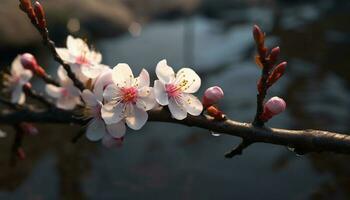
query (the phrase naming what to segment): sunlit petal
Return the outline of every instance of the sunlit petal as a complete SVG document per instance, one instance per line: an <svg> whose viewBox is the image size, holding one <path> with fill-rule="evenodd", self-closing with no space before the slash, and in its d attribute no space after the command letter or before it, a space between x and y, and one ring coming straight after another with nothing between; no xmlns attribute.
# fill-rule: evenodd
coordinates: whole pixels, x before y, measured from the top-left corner
<svg viewBox="0 0 350 200"><path fill-rule="evenodd" d="M174 80L175 78L175 74L173 70L170 66L167 65L167 61L166 60L162 60L157 64L156 69L156 74L159 80L164 83L168 83Z"/></svg>

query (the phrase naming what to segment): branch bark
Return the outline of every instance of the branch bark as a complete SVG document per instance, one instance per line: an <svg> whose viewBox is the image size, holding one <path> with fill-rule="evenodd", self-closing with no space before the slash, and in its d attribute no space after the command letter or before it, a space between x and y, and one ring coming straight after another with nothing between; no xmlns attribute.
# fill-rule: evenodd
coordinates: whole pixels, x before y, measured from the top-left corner
<svg viewBox="0 0 350 200"><path fill-rule="evenodd" d="M312 152L330 152L350 154L350 136L348 135L332 132L317 130L292 130L272 128L254 126L250 123L244 123L235 121L228 119L225 121L217 121L208 116L193 116L189 115L186 119L180 121L172 118L168 110L163 108L157 108L148 112L149 116L149 121L160 122L165 122L190 126L197 127L223 134L239 137L252 143L266 143L284 146L294 148L298 154L302 154ZM54 108L47 111L34 111L27 109L12 113L0 115L0 124L16 124L23 121L35 123L72 123L81 125L87 123L87 120L82 119L71 111L66 111Z"/></svg>

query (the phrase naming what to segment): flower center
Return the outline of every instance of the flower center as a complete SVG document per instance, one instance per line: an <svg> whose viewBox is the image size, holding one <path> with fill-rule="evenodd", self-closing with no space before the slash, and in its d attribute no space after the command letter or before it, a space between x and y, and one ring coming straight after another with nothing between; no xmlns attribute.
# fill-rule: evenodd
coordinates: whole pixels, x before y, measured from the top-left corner
<svg viewBox="0 0 350 200"><path fill-rule="evenodd" d="M136 103L138 92L136 88L134 87L131 87L127 88L123 88L121 89L122 95L122 102L125 103Z"/></svg>
<svg viewBox="0 0 350 200"><path fill-rule="evenodd" d="M67 97L69 94L68 90L66 88L62 88L61 91L61 93L63 97Z"/></svg>
<svg viewBox="0 0 350 200"><path fill-rule="evenodd" d="M89 62L86 57L85 54L84 54L80 55L80 56L76 58L76 63L80 65L89 64Z"/></svg>
<svg viewBox="0 0 350 200"><path fill-rule="evenodd" d="M167 93L169 97L174 98L178 97L181 93L182 92L181 90L181 86L178 86L174 84L166 84L165 87Z"/></svg>

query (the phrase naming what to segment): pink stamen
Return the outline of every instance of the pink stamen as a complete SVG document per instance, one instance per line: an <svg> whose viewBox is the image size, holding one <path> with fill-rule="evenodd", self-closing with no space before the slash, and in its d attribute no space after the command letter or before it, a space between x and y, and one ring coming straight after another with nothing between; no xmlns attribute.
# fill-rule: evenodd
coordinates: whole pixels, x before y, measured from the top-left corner
<svg viewBox="0 0 350 200"><path fill-rule="evenodd" d="M121 89L122 95L122 99L123 103L136 103L138 92L136 88L135 87L132 87L128 88L123 88Z"/></svg>
<svg viewBox="0 0 350 200"><path fill-rule="evenodd" d="M76 63L80 65L89 64L89 62L84 54L76 58Z"/></svg>
<svg viewBox="0 0 350 200"><path fill-rule="evenodd" d="M173 84L166 84L165 87L167 93L169 97L174 98L179 97L181 94L181 88Z"/></svg>
<svg viewBox="0 0 350 200"><path fill-rule="evenodd" d="M67 97L69 94L68 90L66 88L62 88L61 91L62 96Z"/></svg>

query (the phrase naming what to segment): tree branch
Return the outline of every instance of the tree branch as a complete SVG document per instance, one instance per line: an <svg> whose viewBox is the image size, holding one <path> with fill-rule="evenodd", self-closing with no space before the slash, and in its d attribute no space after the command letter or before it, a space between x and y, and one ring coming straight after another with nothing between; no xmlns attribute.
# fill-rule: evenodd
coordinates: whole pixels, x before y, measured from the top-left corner
<svg viewBox="0 0 350 200"><path fill-rule="evenodd" d="M172 118L171 115L167 109L158 108L149 111L149 121L174 123L189 126L197 127L213 131L219 133L239 137L252 143L266 143L284 146L294 148L296 152L300 153L319 152L330 152L350 154L350 136L343 134L332 132L317 130L292 130L261 127L256 127L249 123L243 123L231 120L221 121L217 121L208 116L193 116L189 115L186 119L180 121ZM86 124L87 121L80 118L71 111L66 111L54 108L49 111L33 111L26 109L12 113L0 115L0 124L15 124L23 121L35 123L65 123Z"/></svg>

